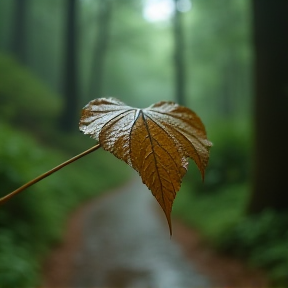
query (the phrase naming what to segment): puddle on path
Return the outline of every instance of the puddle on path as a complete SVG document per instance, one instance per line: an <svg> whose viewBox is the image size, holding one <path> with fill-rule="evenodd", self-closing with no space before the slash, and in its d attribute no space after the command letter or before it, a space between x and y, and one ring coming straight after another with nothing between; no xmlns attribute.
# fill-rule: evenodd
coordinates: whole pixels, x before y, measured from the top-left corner
<svg viewBox="0 0 288 288"><path fill-rule="evenodd" d="M204 276L198 273L185 258L179 246L170 238L168 226L157 214L155 209L156 201L149 190L138 179L118 192L110 195L97 202L88 215L84 225L84 241L81 249L74 258L74 275L70 287L98 287L153 288L176 288L209 287L209 280Z"/></svg>

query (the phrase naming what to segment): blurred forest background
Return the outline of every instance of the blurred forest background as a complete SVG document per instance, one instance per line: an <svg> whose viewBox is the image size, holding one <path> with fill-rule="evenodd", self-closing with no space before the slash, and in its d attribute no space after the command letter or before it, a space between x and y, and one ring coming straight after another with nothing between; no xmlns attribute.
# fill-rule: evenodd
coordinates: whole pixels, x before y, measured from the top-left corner
<svg viewBox="0 0 288 288"><path fill-rule="evenodd" d="M0 163L1 197L41 173L93 145L93 141L77 132L81 108L94 98L112 96L132 106L145 107L161 100L173 100L194 110L202 119L207 129L208 138L214 143L204 185L193 162L175 202L174 214L198 229L216 249L246 260L250 266L264 268L273 283L288 283L288 172L287 168L288 86L288 1L256 0L104 0L0 0ZM128 179L129 171L125 164L106 153L99 152L74 164L13 199L0 208L0 285L7 287L31 287L41 282L41 264L53 244L61 240L63 226L70 211L82 202Z"/></svg>

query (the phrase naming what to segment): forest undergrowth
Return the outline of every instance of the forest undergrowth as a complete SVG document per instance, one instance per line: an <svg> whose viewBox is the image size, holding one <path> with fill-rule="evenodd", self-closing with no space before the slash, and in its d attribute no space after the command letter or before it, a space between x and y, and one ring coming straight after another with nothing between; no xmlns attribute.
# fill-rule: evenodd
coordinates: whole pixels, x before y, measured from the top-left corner
<svg viewBox="0 0 288 288"><path fill-rule="evenodd" d="M199 173L192 163L176 198L173 213L189 224L197 228L215 249L244 260L251 266L265 269L274 286L288 286L288 256L287 240L288 214L268 210L256 216L247 216L246 210L251 191L251 131L244 125L235 130L235 123L224 124L219 122L208 128L208 135L214 145L211 151L211 156L203 184ZM70 212L80 203L121 183L129 177L129 167L108 153L100 150L96 154L71 165L28 190L23 195L19 195L1 207L0 212L0 278L4 287L29 287L38 285L41 263L51 246L61 240L64 225ZM61 105L59 96L52 92L33 75L8 56L0 54L0 124L0 172L1 186L0 197L42 173L95 144L93 140L78 133L64 134L55 129Z"/></svg>
<svg viewBox="0 0 288 288"><path fill-rule="evenodd" d="M286 287L288 283L288 229L288 213L266 210L256 215L248 215L247 206L249 202L252 188L251 181L251 142L249 129L244 126L235 132L234 125L221 123L220 128L210 126L211 132L209 136L213 143L210 160L206 171L205 180L203 184L195 165L190 165L190 169L184 179L183 186L176 198L173 213L189 225L197 229L211 246L221 253L232 256L247 263L251 268L259 268L264 270L273 287Z"/></svg>
<svg viewBox="0 0 288 288"><path fill-rule="evenodd" d="M61 241L64 226L70 214L79 204L120 184L129 178L128 167L108 153L103 151L98 151L96 155L91 155L66 168L5 203L0 209L0 271L1 287L36 287L40 282L42 262L53 245ZM1 120L0 131L0 163L1 197L17 188L35 177L95 144L91 139L83 139L80 133L65 134L58 131L55 127L60 105L60 99L50 91L26 69L21 67L11 58L0 54L0 103L0 116Z"/></svg>

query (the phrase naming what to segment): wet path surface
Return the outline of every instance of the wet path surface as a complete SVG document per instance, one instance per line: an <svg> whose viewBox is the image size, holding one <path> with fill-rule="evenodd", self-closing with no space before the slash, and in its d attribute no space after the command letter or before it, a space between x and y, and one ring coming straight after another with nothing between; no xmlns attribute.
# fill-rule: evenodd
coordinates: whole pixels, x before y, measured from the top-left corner
<svg viewBox="0 0 288 288"><path fill-rule="evenodd" d="M209 287L209 279L197 272L186 259L180 248L169 235L168 225L161 218L157 212L155 199L139 179L133 182L118 192L107 196L95 203L86 216L83 234L83 242L80 249L73 258L74 273L69 287L127 287L136 288L140 287L167 288Z"/></svg>

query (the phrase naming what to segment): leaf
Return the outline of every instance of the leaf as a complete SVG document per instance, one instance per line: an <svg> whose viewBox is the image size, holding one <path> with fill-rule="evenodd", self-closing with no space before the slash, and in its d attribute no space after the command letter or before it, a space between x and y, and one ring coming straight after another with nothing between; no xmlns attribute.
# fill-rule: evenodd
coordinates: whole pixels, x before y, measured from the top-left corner
<svg viewBox="0 0 288 288"><path fill-rule="evenodd" d="M98 141L103 148L125 162L136 170L140 175L144 184L150 189L162 208L166 216L169 226L171 235L172 233L170 216L174 199L181 186L182 179L186 172L188 167L188 157L192 158L197 165L204 180L204 174L209 158L209 148L213 145L207 139L204 125L196 114L187 108L171 102L160 102L144 109L133 108L113 98L99 98L90 102L83 108L79 126L80 130Z"/></svg>

